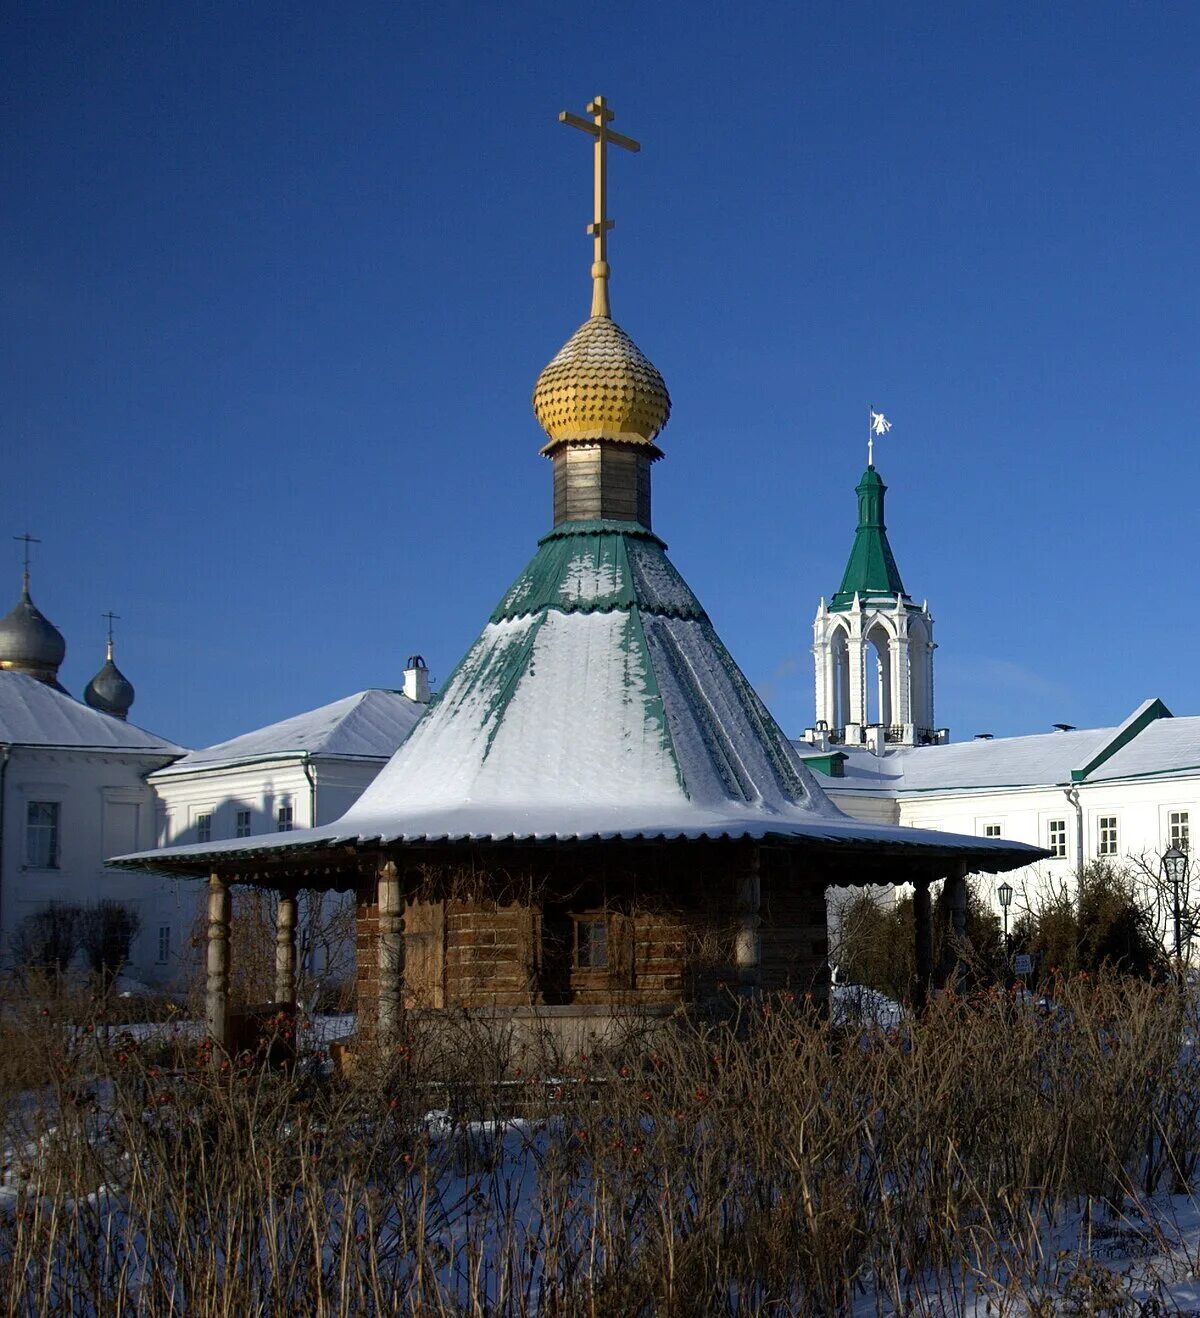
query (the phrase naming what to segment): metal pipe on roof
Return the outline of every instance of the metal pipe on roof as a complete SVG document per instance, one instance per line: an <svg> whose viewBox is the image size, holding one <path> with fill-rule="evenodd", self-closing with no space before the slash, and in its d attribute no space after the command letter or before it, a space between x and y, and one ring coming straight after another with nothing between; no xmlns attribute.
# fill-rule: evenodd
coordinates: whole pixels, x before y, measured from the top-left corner
<svg viewBox="0 0 1200 1318"><path fill-rule="evenodd" d="M311 829L317 827L317 787L315 775L315 771L312 766L311 754L306 754L302 762L302 767L309 785L309 794L310 816L309 825Z"/></svg>

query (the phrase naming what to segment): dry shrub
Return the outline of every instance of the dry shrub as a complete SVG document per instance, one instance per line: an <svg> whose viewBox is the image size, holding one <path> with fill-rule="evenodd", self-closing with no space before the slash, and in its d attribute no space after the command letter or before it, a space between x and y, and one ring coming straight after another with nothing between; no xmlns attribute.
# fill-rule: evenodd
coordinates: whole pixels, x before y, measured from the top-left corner
<svg viewBox="0 0 1200 1318"><path fill-rule="evenodd" d="M1037 954L1041 974L1055 968L1067 974L1111 970L1148 980L1167 974L1168 965L1156 921L1154 907L1135 871L1103 862L1095 862L1068 884L1047 884L1025 898L1025 907L1013 928L1014 947Z"/></svg>
<svg viewBox="0 0 1200 1318"><path fill-rule="evenodd" d="M914 904L911 893L862 889L836 890L832 898L833 956L841 982L868 986L904 1003L911 1000L916 976ZM979 881L967 881L966 946L956 947L946 884L936 885L933 904L934 966L959 962L970 985L987 984L1003 976L1003 948L1000 922L979 890Z"/></svg>
<svg viewBox="0 0 1200 1318"><path fill-rule="evenodd" d="M1178 990L1129 981L1076 979L1059 983L1053 1009L1037 1011L1002 993L943 999L896 1031L839 1031L803 1000L746 1000L725 1024L701 1024L680 1016L648 1040L629 1040L596 1057L541 1054L459 1013L411 1020L402 1045L384 1055L360 1044L350 1076L339 1080L312 1052L288 1075L177 1045L42 1028L50 1088L9 1113L24 1125L0 1224L0 1279L9 1312L538 1314L841 1314L870 1291L884 1310L957 1313L965 1277L1002 1311L1048 1311L1049 1297L1084 1294L1099 1275L1044 1254L1043 1228L1087 1202L1118 1206L1196 1173L1198 1064L1183 1040L1191 1009Z"/></svg>

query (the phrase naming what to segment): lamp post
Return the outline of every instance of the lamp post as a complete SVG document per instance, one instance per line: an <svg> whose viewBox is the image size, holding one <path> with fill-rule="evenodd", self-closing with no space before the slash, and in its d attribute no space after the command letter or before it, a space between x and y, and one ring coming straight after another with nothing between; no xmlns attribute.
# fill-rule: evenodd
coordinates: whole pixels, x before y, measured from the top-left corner
<svg viewBox="0 0 1200 1318"><path fill-rule="evenodd" d="M1012 885L1007 882L1003 882L998 885L997 894L1003 912L1005 983L1006 991L1011 985L1012 981L1008 921L1009 907L1012 901L1014 892Z"/></svg>
<svg viewBox="0 0 1200 1318"><path fill-rule="evenodd" d="M1188 858L1186 853L1176 846L1172 846L1162 857L1162 869L1171 890L1175 958L1178 962L1182 955L1182 938L1181 934L1182 916L1182 898L1188 867Z"/></svg>
<svg viewBox="0 0 1200 1318"><path fill-rule="evenodd" d="M1004 882L998 886L997 894L1003 913L1004 941L1006 956L1008 949L1008 913L1014 894L1014 890L1010 883Z"/></svg>

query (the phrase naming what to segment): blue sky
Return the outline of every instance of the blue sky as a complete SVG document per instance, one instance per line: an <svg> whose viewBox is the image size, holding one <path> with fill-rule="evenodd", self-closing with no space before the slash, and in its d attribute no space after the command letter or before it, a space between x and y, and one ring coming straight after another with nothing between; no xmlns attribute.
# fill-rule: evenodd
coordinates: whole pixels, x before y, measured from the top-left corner
<svg viewBox="0 0 1200 1318"><path fill-rule="evenodd" d="M528 399L538 371L589 311L590 158L586 140L555 121L602 90L643 152L611 163L613 314L663 372L675 402L655 477L655 525L742 667L793 736L812 720L811 622L818 598L836 590L850 547L869 402L894 421L876 461L889 486L890 535L908 591L929 600L937 622L937 718L959 738L1120 721L1144 696L1160 695L1176 713L1200 713L1194 597L1197 335L1198 10L1188 5L603 5L224 4L28 4L0 16L5 63L0 139L3 349L0 353L0 581L19 591L19 532L39 534L33 596L68 637L64 682L78 694L102 658L104 609L120 613L118 661L139 689L134 721L189 744L205 744L371 685L398 685L406 655L419 650L444 678L550 525L550 475Z"/></svg>

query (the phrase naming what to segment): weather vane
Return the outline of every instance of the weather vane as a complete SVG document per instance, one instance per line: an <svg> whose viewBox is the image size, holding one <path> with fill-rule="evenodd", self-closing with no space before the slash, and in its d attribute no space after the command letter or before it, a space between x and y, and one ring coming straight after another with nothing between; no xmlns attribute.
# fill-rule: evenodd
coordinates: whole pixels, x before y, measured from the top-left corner
<svg viewBox="0 0 1200 1318"><path fill-rule="evenodd" d="M876 436L882 437L893 427L882 413L877 413L871 405L869 409L868 467L873 467L873 443Z"/></svg>
<svg viewBox="0 0 1200 1318"><path fill-rule="evenodd" d="M608 281L610 270L607 260L607 232L614 227L614 222L607 217L607 146L611 144L635 153L640 152L640 144L634 140L611 130L608 125L615 117L603 95L597 95L586 107L592 121L565 110L560 112L559 120L591 135L594 139L594 220L585 230L594 237L594 259L592 268L593 288L592 316L609 317Z"/></svg>

